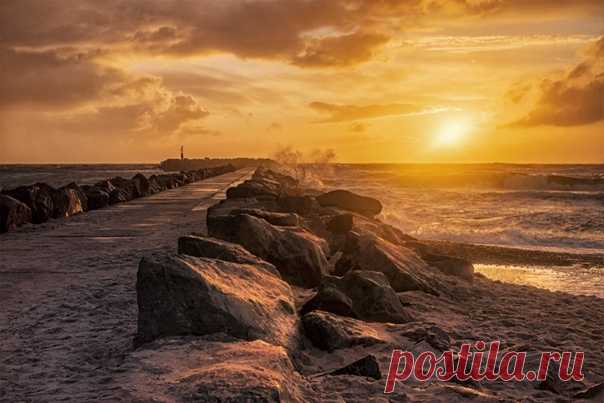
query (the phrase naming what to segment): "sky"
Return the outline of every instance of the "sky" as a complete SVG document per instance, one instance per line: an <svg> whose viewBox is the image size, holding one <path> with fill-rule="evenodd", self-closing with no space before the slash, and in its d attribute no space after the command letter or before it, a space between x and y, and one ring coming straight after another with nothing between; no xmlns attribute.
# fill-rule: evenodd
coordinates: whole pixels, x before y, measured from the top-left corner
<svg viewBox="0 0 604 403"><path fill-rule="evenodd" d="M154 162L178 156L182 144L187 157L266 157L294 153L307 161L328 156L338 162L481 162L604 163L604 1L594 0L106 0L4 0L0 2L0 163Z"/></svg>

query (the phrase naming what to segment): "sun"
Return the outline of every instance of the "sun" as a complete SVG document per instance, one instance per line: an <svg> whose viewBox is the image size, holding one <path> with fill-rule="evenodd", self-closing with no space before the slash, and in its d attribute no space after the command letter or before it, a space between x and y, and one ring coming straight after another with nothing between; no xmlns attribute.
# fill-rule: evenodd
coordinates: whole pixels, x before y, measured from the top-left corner
<svg viewBox="0 0 604 403"><path fill-rule="evenodd" d="M463 142L464 139L473 127L471 119L467 118L458 118L449 120L443 122L434 138L434 146L439 147L451 147L456 146Z"/></svg>

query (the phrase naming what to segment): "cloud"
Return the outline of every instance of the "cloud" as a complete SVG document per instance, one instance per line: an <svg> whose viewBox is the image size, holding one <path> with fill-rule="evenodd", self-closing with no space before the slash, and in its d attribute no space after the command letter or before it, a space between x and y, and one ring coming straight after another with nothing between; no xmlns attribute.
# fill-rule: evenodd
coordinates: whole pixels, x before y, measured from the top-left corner
<svg viewBox="0 0 604 403"><path fill-rule="evenodd" d="M293 59L293 63L300 66L307 67L348 66L370 60L375 50L385 44L389 39L387 36L378 34L357 32L352 34L309 40L305 43L305 49Z"/></svg>
<svg viewBox="0 0 604 403"><path fill-rule="evenodd" d="M329 115L326 119L320 120L319 123L327 123L351 121L375 118L398 115L403 115L421 112L422 108L412 104L387 104L381 105L377 104L360 106L356 105L343 105L320 102L313 102L309 104L310 108L322 114Z"/></svg>
<svg viewBox="0 0 604 403"><path fill-rule="evenodd" d="M4 106L25 104L32 105L45 105L55 108L78 104L95 98L111 86L119 83L124 80L124 75L116 69L101 66L95 63L94 55L81 53L73 55L66 52L55 51L20 51L0 48L0 57L2 68L0 76L0 107Z"/></svg>
<svg viewBox="0 0 604 403"><path fill-rule="evenodd" d="M519 120L512 122L509 126L528 127L543 125L560 126L575 126L589 124L604 120L604 36L587 49L585 60L575 66L564 75L543 79L538 86L537 102L530 112Z"/></svg>

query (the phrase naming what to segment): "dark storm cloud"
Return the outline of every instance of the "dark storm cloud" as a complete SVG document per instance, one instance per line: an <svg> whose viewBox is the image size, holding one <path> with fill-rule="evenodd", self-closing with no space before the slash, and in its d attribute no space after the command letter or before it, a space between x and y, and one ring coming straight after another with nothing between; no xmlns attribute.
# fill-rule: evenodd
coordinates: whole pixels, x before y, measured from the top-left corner
<svg viewBox="0 0 604 403"><path fill-rule="evenodd" d="M526 116L511 124L511 126L517 126L526 127L542 125L565 126L573 126L589 124L604 120L604 37L602 37L588 49L586 59L573 68L565 75L560 77L543 79L539 86L539 93L536 105Z"/></svg>

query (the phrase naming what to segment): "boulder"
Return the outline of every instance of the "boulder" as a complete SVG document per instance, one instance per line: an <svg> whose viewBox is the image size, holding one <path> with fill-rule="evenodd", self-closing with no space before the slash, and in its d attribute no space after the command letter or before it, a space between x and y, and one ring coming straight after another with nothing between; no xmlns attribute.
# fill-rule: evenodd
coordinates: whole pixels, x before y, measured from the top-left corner
<svg viewBox="0 0 604 403"><path fill-rule="evenodd" d="M6 191L4 193L13 198L27 205L31 209L32 217L32 223L37 224L48 221L53 215L54 210L53 199L52 197L55 192L54 188L44 183L38 183L28 186L21 186L12 190Z"/></svg>
<svg viewBox="0 0 604 403"><path fill-rule="evenodd" d="M302 318L302 322L305 335L312 343L316 347L322 350L332 352L337 349L359 346L367 347L377 344L386 343L386 339L369 325L361 321L336 315L321 311L315 311L305 314Z"/></svg>
<svg viewBox="0 0 604 403"><path fill-rule="evenodd" d="M278 182L268 179L263 178L261 179L253 179L247 180L237 186L229 188L226 193L227 198L231 199L236 198L248 198L252 197L263 198L277 198L284 192L284 187Z"/></svg>
<svg viewBox="0 0 604 403"><path fill-rule="evenodd" d="M74 191L79 199L82 210L85 212L89 210L88 205L88 200L86 195L83 189L78 185L74 182L72 182L67 185L64 186L60 189L70 189Z"/></svg>
<svg viewBox="0 0 604 403"><path fill-rule="evenodd" d="M324 281L319 288L318 292L309 300L303 305L300 311L302 315L315 310L319 310L333 313L337 315L356 318L356 314L354 313L352 300L342 291L332 284Z"/></svg>
<svg viewBox="0 0 604 403"><path fill-rule="evenodd" d="M422 254L420 258L429 265L436 268L445 274L462 278L469 281L473 281L474 268L471 262L460 258L450 256L430 254Z"/></svg>
<svg viewBox="0 0 604 403"><path fill-rule="evenodd" d="M179 238L178 243L178 253L191 256L211 258L238 263L251 264L257 267L263 268L272 274L280 278L280 274L274 266L252 254L240 245L214 238L194 235Z"/></svg>
<svg viewBox="0 0 604 403"><path fill-rule="evenodd" d="M435 295L439 295L435 288L438 284L437 277L439 272L427 265L415 252L402 246L393 244L381 238L374 236L360 236L352 231L348 237L342 256L336 263L334 274L343 275L349 271L354 270L377 271L382 272L388 279L392 287L396 292L413 291L423 291Z"/></svg>
<svg viewBox="0 0 604 403"><path fill-rule="evenodd" d="M149 193L152 194L158 193L162 191L166 190L166 187L162 186L161 182L158 179L156 175L152 175L148 178L149 188Z"/></svg>
<svg viewBox="0 0 604 403"><path fill-rule="evenodd" d="M287 195L285 196L281 196L277 201L280 210L286 212L295 213L304 216L308 215L313 212L320 207L315 198L311 196L303 196Z"/></svg>
<svg viewBox="0 0 604 403"><path fill-rule="evenodd" d="M140 344L161 337L183 335L204 335L221 332L231 336L248 340L261 339L279 346L289 346L293 341L297 321L292 293L289 285L263 268L252 265L181 255L155 255L141 259L137 275L138 327L135 343Z"/></svg>
<svg viewBox="0 0 604 403"><path fill-rule="evenodd" d="M88 201L88 210L94 210L103 208L109 205L110 200L110 196L106 189L95 185L96 186L86 186L82 187Z"/></svg>
<svg viewBox="0 0 604 403"><path fill-rule="evenodd" d="M335 190L317 196L316 199L321 206L328 207L335 207L350 211L356 212L368 216L374 216L380 213L382 209L381 203L379 200L363 196L344 190Z"/></svg>
<svg viewBox="0 0 604 403"><path fill-rule="evenodd" d="M346 366L336 370L329 373L329 375L349 375L366 377L371 378L377 380L381 380L381 374L378 362L374 355L368 355Z"/></svg>
<svg viewBox="0 0 604 403"><path fill-rule="evenodd" d="M160 185L163 189L172 189L178 187L179 184L177 182L175 177L171 174L164 174L156 176L156 179Z"/></svg>
<svg viewBox="0 0 604 403"><path fill-rule="evenodd" d="M252 341L227 341L198 338L179 338L160 339L147 348L138 349L126 355L124 362L120 365L121 371L120 382L130 394L123 400L141 402L158 402L259 403L277 403L284 402L299 403L325 401L296 370L283 347L272 345L260 340Z"/></svg>
<svg viewBox="0 0 604 403"><path fill-rule="evenodd" d="M30 208L25 204L16 199L4 194L0 194L0 233L13 230L22 225L32 221L32 213Z"/></svg>
<svg viewBox="0 0 604 403"><path fill-rule="evenodd" d="M110 196L113 198L113 194L120 195L115 198L120 201L128 201L132 200L141 196L136 188L135 181L127 179L120 177L113 177L110 181L117 191L110 192Z"/></svg>
<svg viewBox="0 0 604 403"><path fill-rule="evenodd" d="M383 273L367 271L350 271L342 278L326 276L317 294L302 307L302 313L317 309L319 309L340 315L347 316L373 322L405 323L413 320L411 316L405 309Z"/></svg>
<svg viewBox="0 0 604 403"><path fill-rule="evenodd" d="M246 214L256 217L261 218L269 222L270 224L280 226L298 226L300 223L300 218L297 214L293 213L286 213L272 212L260 209L248 209L235 209L230 212L231 215Z"/></svg>
<svg viewBox="0 0 604 403"><path fill-rule="evenodd" d="M327 225L327 229L331 232L335 234L343 234L348 232L352 230L354 222L353 221L353 214L341 214L335 216L328 221Z"/></svg>
<svg viewBox="0 0 604 403"><path fill-rule="evenodd" d="M302 287L313 287L318 285L327 268L327 260L325 254L327 243L306 230L299 228L285 228L273 226L265 220L245 214L237 215L223 216L219 219L215 218L208 220L208 231L210 236L222 239L239 244L255 255L273 264L287 281Z"/></svg>
<svg viewBox="0 0 604 403"><path fill-rule="evenodd" d="M138 173L132 177L131 181L134 187L136 196L139 197L144 197L149 196L157 192L151 188L151 184L147 178L143 174Z"/></svg>
<svg viewBox="0 0 604 403"><path fill-rule="evenodd" d="M64 187L59 189L52 193L53 203L53 218L64 218L81 213L85 211L79 194L75 189Z"/></svg>
<svg viewBox="0 0 604 403"><path fill-rule="evenodd" d="M131 195L128 191L120 188L115 188L109 195L109 204L113 204L122 203L132 200L130 197Z"/></svg>
<svg viewBox="0 0 604 403"><path fill-rule="evenodd" d="M292 177L263 167L260 167L254 172L253 177L255 179L269 179L279 183L288 188L294 188L299 185L299 181Z"/></svg>

